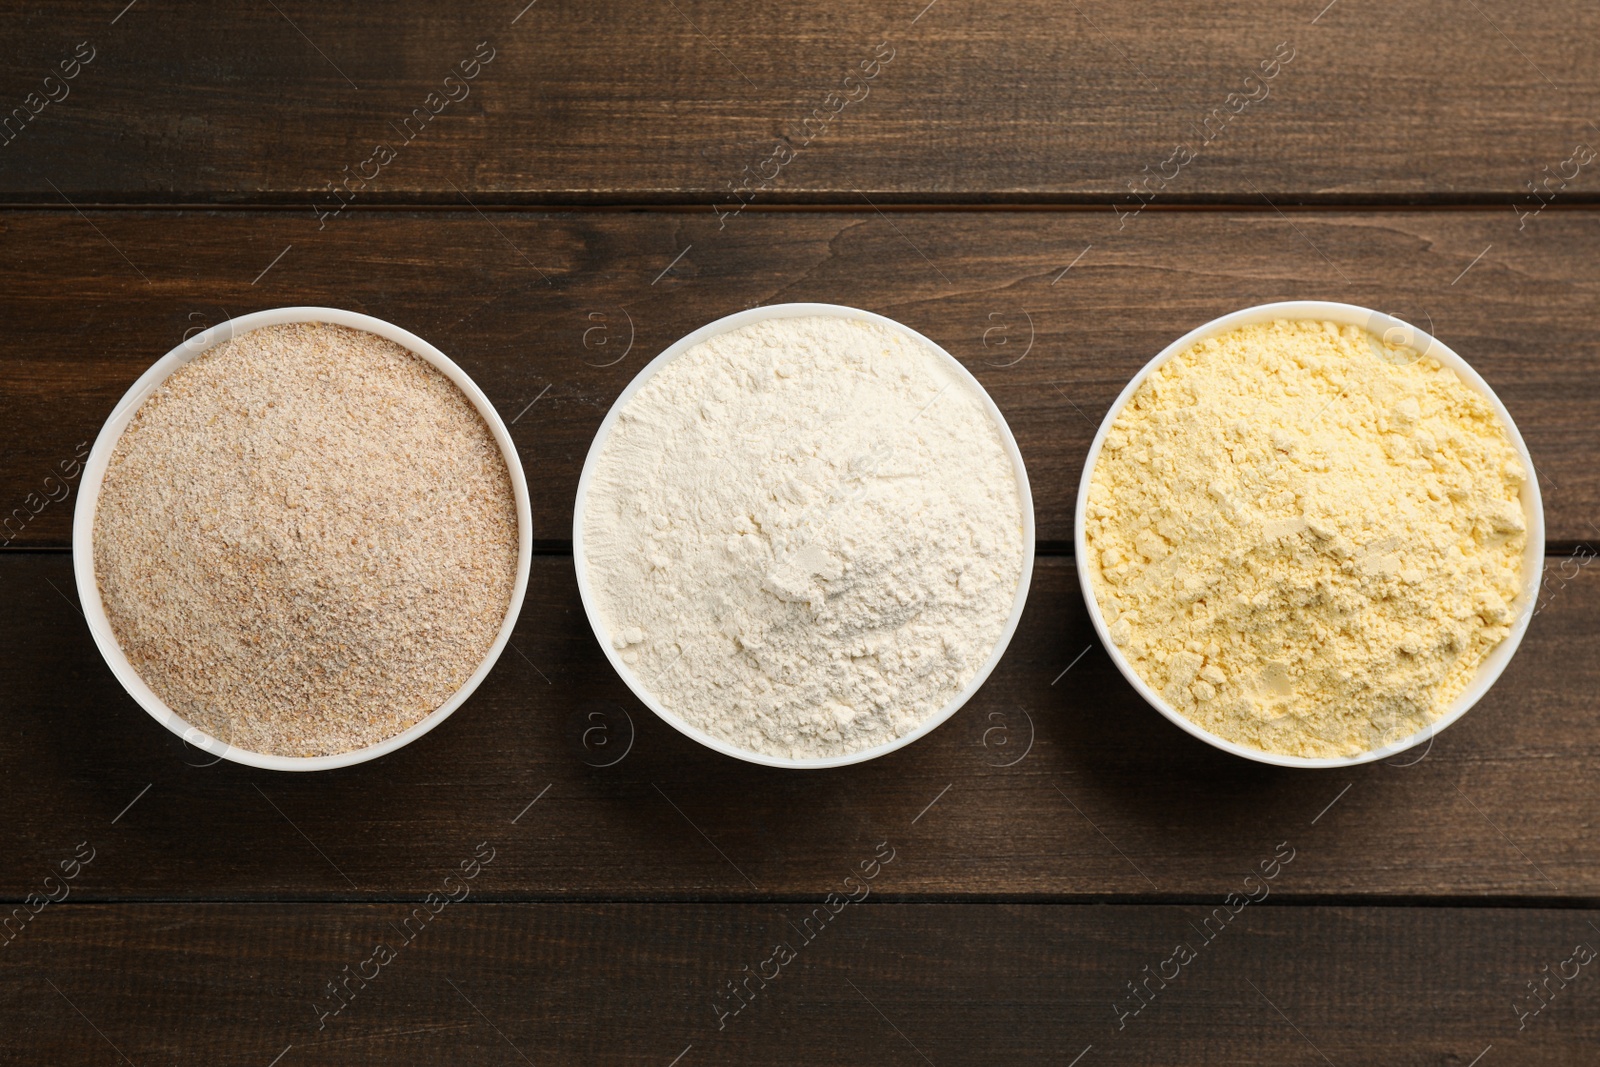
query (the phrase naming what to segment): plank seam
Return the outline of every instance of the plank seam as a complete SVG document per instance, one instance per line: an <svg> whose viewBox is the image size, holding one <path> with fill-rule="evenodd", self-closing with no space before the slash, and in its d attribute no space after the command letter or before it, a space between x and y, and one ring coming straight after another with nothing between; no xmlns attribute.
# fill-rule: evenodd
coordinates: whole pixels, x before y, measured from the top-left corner
<svg viewBox="0 0 1600 1067"><path fill-rule="evenodd" d="M1270 206L1257 194L1233 193L1148 204L1144 212L1176 214L1222 211L1268 215L1276 209L1293 212L1468 212L1501 210L1514 205L1522 194L1514 191L1389 197L1366 195L1347 197L1279 191ZM74 210L145 212L224 212L303 213L316 189L275 195L269 199L110 200L76 199L71 206L59 200L0 200L0 212L69 213ZM891 192L874 193L873 206L882 211L912 213L1054 212L1081 213L1105 211L1126 200L1126 194L1032 195L1014 200L985 195L981 200L902 198ZM522 197L491 194L491 199L474 199L471 207L484 212L644 213L685 214L713 212L713 200L690 197L657 200L635 195L613 199L584 199L545 195ZM415 212L468 213L458 200L421 193L415 198L372 198L345 208L354 215ZM750 213L869 213L872 209L849 197L827 194L827 198L787 200L745 205ZM1600 209L1600 192L1564 194L1562 201L1546 205L1544 209L1556 213Z"/></svg>
<svg viewBox="0 0 1600 1067"><path fill-rule="evenodd" d="M1256 907L1298 909L1357 907L1400 909L1533 910L1600 911L1600 896L1545 896L1514 894L1491 896L1468 894L1414 895L1311 893L1276 893L1252 905ZM1227 894L1221 890L1213 894L1111 894L977 893L879 894L860 903L870 906L1001 906L1215 907ZM757 895L699 895L561 894L488 895L459 902L459 906L474 907L537 905L574 906L672 906L737 905L763 906L813 904L825 896L825 892ZM417 904L427 893L362 896L135 897L98 897L84 896L52 905L52 909L145 906L268 906L317 904L344 907ZM24 904L22 897L0 896L0 908Z"/></svg>

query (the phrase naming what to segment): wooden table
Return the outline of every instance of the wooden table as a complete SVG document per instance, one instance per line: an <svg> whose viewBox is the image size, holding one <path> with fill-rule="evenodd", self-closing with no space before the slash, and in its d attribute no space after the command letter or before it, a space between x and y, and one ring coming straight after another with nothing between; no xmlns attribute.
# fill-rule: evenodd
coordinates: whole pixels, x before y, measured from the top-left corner
<svg viewBox="0 0 1600 1067"><path fill-rule="evenodd" d="M1600 309L1600 11L1582 0L1115 5L1103 0L823 0L805 5L547 0L334 7L304 3L176 5L14 5L4 24L0 221L0 510L8 517L0 569L0 888L11 916L0 951L0 1061L23 1064L597 1063L653 1065L1054 1063L1592 1064L1600 1037L1600 796L1597 529ZM1547 586L1524 646L1491 695L1424 752L1340 773L1292 772L1229 758L1187 737L1142 703L1095 644L1070 559L1075 488L1091 433L1128 376L1175 336L1235 307L1300 297L1348 300L1429 325L1496 386L1532 447L1547 505ZM584 620L571 569L570 514L580 462L608 405L648 358L691 329L736 309L792 299L843 302L891 315L946 345L988 387L1018 435L1035 490L1040 555L1027 614L1006 658L977 698L933 735L879 762L825 773L775 773L709 753L654 719L611 672ZM537 557L513 652L448 724L393 756L344 771L295 776L250 770L187 748L127 698L96 653L76 604L69 545L75 469L117 398L148 364L197 329L252 310L299 303L354 308L400 324L439 345L477 380L509 421L531 481ZM826 901L866 866L871 896L834 911Z"/></svg>

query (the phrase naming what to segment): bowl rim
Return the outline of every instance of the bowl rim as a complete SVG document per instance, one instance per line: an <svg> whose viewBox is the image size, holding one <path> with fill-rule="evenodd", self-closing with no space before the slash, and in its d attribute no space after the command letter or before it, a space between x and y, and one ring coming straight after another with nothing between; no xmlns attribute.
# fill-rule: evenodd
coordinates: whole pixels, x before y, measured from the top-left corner
<svg viewBox="0 0 1600 1067"><path fill-rule="evenodd" d="M460 367L435 346L395 324L361 313L317 306L290 306L263 310L231 318L182 341L148 368L124 393L102 427L84 464L74 513L72 537L74 573L81 606L95 644L124 689L150 715L192 747L243 765L279 771L319 771L359 764L394 752L434 729L454 712L483 681L509 642L525 596L532 558L531 508L525 476L517 450L502 419L484 393ZM93 560L94 520L104 476L116 445L142 403L173 373L222 342L263 327L291 323L325 323L366 331L396 342L441 371L470 400L491 431L503 455L513 487L518 524L518 556L516 577L507 611L495 639L474 673L440 706L407 729L372 745L326 756L290 757L238 748L185 721L142 680L118 644L100 597Z"/></svg>
<svg viewBox="0 0 1600 1067"><path fill-rule="evenodd" d="M814 302L788 302L747 309L715 319L679 339L646 364L618 395L596 432L578 482L573 523L573 557L579 591L591 629L610 663L635 696L669 726L714 751L754 764L787 769L825 769L865 762L906 747L949 720L980 689L1004 655L1020 621L1031 584L1035 552L1035 527L1031 490L1021 452L1002 413L978 380L947 350L911 327L885 316L851 306ZM1016 479L1022 511L1023 562L1009 618L983 665L952 699L905 734L889 742L837 756L798 758L773 756L734 746L692 725L665 707L635 676L612 647L600 623L585 556L584 521L589 488L601 454L624 407L661 368L708 338L760 321L815 316L874 322L904 335L931 350L949 372L972 390L998 430Z"/></svg>
<svg viewBox="0 0 1600 1067"><path fill-rule="evenodd" d="M1350 767L1393 757L1433 737L1465 715L1492 687L1518 648L1530 624L1542 580L1545 531L1541 492L1531 455L1509 411L1492 388L1458 353L1421 329L1393 315L1352 304L1319 300L1296 300L1267 303L1240 309L1205 322L1167 345L1128 382L1105 415L1085 458L1075 509L1075 551L1077 576L1094 628L1116 667L1145 701L1187 733L1223 751L1258 762L1285 767L1320 769ZM1087 556L1085 518L1092 477L1106 435L1132 396L1157 368L1198 342L1240 326L1277 320L1318 321L1360 326L1383 338L1397 331L1402 342L1446 366L1492 405L1528 473L1520 494L1527 531L1522 563L1524 582L1516 604L1518 616L1509 635L1490 650L1467 687L1444 714L1411 735L1381 747L1342 757L1301 757L1268 752L1222 738L1173 709L1137 673L1110 636L1096 597Z"/></svg>

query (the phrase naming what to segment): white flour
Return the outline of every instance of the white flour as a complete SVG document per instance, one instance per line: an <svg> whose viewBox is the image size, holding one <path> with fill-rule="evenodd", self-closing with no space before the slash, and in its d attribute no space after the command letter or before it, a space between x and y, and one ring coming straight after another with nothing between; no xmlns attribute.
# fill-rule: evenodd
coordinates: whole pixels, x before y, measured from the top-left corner
<svg viewBox="0 0 1600 1067"><path fill-rule="evenodd" d="M600 616L622 658L667 708L708 733L744 749L791 758L839 755L884 743L906 733L944 706L980 669L1000 637L1015 599L1023 558L1022 504L1010 458L976 391L954 377L927 346L877 324L838 318L808 317L759 322L705 341L662 368L625 406L597 463L584 515L584 552Z"/></svg>

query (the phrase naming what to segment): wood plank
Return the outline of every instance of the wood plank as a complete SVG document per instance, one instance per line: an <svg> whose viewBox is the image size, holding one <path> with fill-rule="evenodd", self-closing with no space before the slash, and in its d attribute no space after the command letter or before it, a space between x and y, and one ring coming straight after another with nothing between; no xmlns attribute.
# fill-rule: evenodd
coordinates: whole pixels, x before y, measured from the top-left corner
<svg viewBox="0 0 1600 1067"><path fill-rule="evenodd" d="M731 199L842 201L1110 200L1147 177L1162 199L1367 198L1512 200L1572 156L1576 144L1592 142L1599 10L1579 0L1523 7L1497 0L1458 10L1412 0L1372 7L1244 0L1134 20L1105 0L1069 5L1023 0L1000 7L906 0L829 1L786 12L723 0L665 4L515 0L343 10L300 2L273 5L136 6L113 21L104 10L38 8L9 17L0 50L9 71L4 107L25 107L0 172L0 195L14 202L270 200L309 206L348 173L372 179L350 187L364 201L459 201L457 186L490 201L706 202ZM66 85L42 81L81 41L95 57ZM1592 168L1551 190L1594 198ZM470 81L445 82L476 55L494 56ZM1257 80L1276 54L1293 58L1267 82Z"/></svg>
<svg viewBox="0 0 1600 1067"><path fill-rule="evenodd" d="M1299 854L1274 887L1277 896L1600 898L1600 857L1586 828L1600 822L1600 796L1580 785L1600 775L1600 733L1592 703L1600 684L1600 584L1580 567L1553 560L1546 604L1513 663L1487 699L1419 755L1336 773L1296 772L1228 757L1189 737L1141 703L1094 641L1069 560L1041 559L1024 619L1005 659L975 700L929 737L882 760L828 772L785 772L748 765L708 751L667 727L634 700L606 663L582 615L568 558L539 557L513 646L483 686L447 724L392 757L341 771L295 776L249 770L188 750L125 696L100 660L75 609L67 554L0 555L0 648L1 735L0 898L22 899L38 878L85 839L100 855L77 887L77 899L367 899L429 892L469 845L485 838L507 846L479 893L500 899L760 899L823 894L884 839L902 855L882 892L917 897L1167 898L1228 893L1284 840Z"/></svg>
<svg viewBox="0 0 1600 1067"><path fill-rule="evenodd" d="M1492 1062L1551 1065L1587 1062L1600 1035L1600 991L1593 960L1596 911L1246 906L1224 924L1210 902L1186 906L916 905L879 903L869 897L798 933L817 902L733 905L450 904L404 940L397 931L411 904L259 906L222 905L52 906L7 948L0 997L12 1063L220 1063L301 1065L367 1063L852 1064L1122 1063L1467 1065L1492 1047ZM1570 979L1535 1016L1527 986L1565 963ZM725 986L764 966L769 979L735 1015ZM364 966L370 981L350 980L350 998L336 1001L326 985ZM1127 984L1148 976L1152 999L1140 1009ZM386 966L368 962L381 942L392 953ZM893 864L865 888L896 878Z"/></svg>
<svg viewBox="0 0 1600 1067"><path fill-rule="evenodd" d="M1600 348L1592 313L1600 303L1600 211L1548 211L1519 234L1512 212L1145 212L1120 231L1110 211L879 213L873 211L746 213L721 230L710 213L377 212L347 214L320 231L309 217L268 212L12 212L0 216L0 265L11 277L0 325L0 512L13 518L13 546L66 545L71 508L48 500L51 474L93 436L121 393L155 359L199 328L260 307L308 304L355 308L398 323L441 346L470 372L508 419L532 475L535 537L558 545L568 541L576 479L598 424L617 394L651 356L705 322L748 306L801 299L852 304L896 317L943 344L984 382L1009 420L1029 465L1041 541L1068 545L1081 462L1097 424L1132 373L1174 338L1221 313L1264 301L1321 296L1393 311L1435 329L1499 390L1528 440L1545 488L1549 539L1562 544L1600 535L1600 470L1592 461L1592 428L1600 419Z"/></svg>

